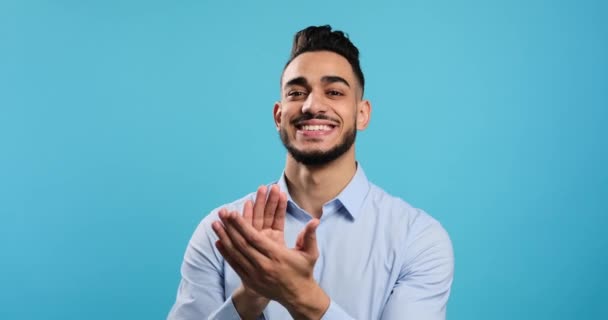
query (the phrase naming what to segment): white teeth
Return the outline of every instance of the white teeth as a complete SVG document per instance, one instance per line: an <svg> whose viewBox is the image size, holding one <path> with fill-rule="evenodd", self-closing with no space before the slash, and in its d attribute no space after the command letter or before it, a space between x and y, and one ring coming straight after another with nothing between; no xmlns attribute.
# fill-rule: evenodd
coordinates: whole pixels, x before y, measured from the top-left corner
<svg viewBox="0 0 608 320"><path fill-rule="evenodd" d="M331 127L328 125L304 125L303 127L302 125L302 130L311 131L327 131L331 130Z"/></svg>

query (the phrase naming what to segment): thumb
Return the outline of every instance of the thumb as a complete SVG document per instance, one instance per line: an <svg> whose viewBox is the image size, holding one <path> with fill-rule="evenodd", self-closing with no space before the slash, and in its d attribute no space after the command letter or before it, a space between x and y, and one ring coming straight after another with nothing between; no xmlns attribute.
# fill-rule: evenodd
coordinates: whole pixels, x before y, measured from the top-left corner
<svg viewBox="0 0 608 320"><path fill-rule="evenodd" d="M301 233L298 240L298 245L299 249L311 255L316 256L318 255L317 241L316 236L316 230L320 222L318 219L313 219L308 222L304 229Z"/></svg>

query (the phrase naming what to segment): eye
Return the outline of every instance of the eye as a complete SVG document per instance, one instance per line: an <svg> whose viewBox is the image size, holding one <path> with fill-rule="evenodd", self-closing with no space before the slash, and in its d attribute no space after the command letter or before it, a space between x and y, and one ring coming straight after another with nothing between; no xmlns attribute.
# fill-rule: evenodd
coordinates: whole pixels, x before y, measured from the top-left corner
<svg viewBox="0 0 608 320"><path fill-rule="evenodd" d="M291 90L293 91L288 92L288 96L291 96L296 97L305 95L305 92L296 90Z"/></svg>
<svg viewBox="0 0 608 320"><path fill-rule="evenodd" d="M306 96L307 93L305 91L297 90L292 90L287 93L287 96L292 99L297 99Z"/></svg>
<svg viewBox="0 0 608 320"><path fill-rule="evenodd" d="M333 96L342 96L345 95L341 92L336 90L328 90L327 93L328 95Z"/></svg>

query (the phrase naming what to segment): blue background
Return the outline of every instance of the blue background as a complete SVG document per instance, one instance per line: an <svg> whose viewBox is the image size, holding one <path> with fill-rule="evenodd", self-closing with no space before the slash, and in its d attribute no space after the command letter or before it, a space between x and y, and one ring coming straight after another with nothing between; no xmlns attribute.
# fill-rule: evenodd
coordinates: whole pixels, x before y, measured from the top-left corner
<svg viewBox="0 0 608 320"><path fill-rule="evenodd" d="M371 127L358 138L358 157L372 181L439 219L450 233L456 252L456 275L448 310L448 319L607 319L608 279L608 169L608 1L308 1L304 2L186 1L29 1L1 0L0 15L0 319L164 319L175 298L182 255L196 224L213 208L237 198L280 176L285 154L272 124L272 105L279 96L278 80L295 32L308 25L327 24L346 31L361 50L362 64L367 80L366 94L374 106Z"/></svg>

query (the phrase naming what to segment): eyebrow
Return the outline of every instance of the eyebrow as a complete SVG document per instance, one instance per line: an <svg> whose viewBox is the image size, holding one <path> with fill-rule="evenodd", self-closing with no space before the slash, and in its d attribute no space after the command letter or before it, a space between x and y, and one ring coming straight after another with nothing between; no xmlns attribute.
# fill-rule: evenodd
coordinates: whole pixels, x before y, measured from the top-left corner
<svg viewBox="0 0 608 320"><path fill-rule="evenodd" d="M342 83L349 87L350 89L350 85L347 80L339 76L323 76L320 81L324 83L324 84L337 83ZM285 83L284 88L291 86L297 86L310 87L310 85L306 79L307 78L301 77L297 77L290 80Z"/></svg>
<svg viewBox="0 0 608 320"><path fill-rule="evenodd" d="M303 77L297 77L290 80L285 83L284 88L286 88L290 86L298 86L309 87L308 81Z"/></svg>
<svg viewBox="0 0 608 320"><path fill-rule="evenodd" d="M338 76L325 76L320 80L324 83L334 83L339 82L344 84L350 88L350 85L347 80L343 78Z"/></svg>

